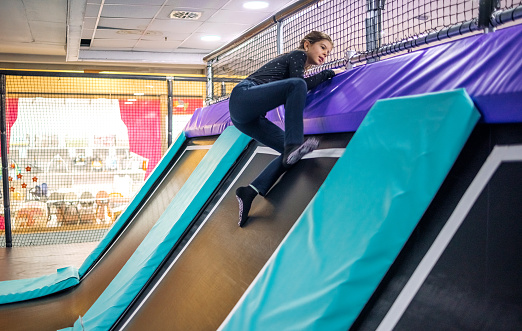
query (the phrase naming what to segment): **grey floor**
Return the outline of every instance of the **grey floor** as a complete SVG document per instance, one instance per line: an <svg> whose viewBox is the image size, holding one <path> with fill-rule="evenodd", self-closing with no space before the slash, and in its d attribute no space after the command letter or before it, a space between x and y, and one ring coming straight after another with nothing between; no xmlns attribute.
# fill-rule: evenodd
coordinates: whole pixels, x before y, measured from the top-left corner
<svg viewBox="0 0 522 331"><path fill-rule="evenodd" d="M78 267L79 268L86 258L97 245L99 242L90 242L86 243L81 243L53 245L17 247L10 248L0 247L0 281L31 278L55 273L57 269L70 266Z"/></svg>

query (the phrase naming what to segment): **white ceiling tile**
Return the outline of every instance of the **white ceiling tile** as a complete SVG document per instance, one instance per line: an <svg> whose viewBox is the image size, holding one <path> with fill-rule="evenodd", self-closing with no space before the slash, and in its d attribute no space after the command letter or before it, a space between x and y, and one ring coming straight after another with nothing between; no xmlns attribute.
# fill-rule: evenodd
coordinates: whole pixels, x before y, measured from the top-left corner
<svg viewBox="0 0 522 331"><path fill-rule="evenodd" d="M83 29L87 29L91 30L95 29L96 25L96 18L84 18L83 24L82 27L82 31Z"/></svg>
<svg viewBox="0 0 522 331"><path fill-rule="evenodd" d="M94 31L93 29L83 29L81 33L81 39L91 39Z"/></svg>
<svg viewBox="0 0 522 331"><path fill-rule="evenodd" d="M223 7L229 0L169 0L167 3L168 6L181 7L193 8L210 9L219 9Z"/></svg>
<svg viewBox="0 0 522 331"><path fill-rule="evenodd" d="M110 17L115 18L153 18L162 6L155 6L149 5L145 6L141 5L112 5L108 4L103 6L101 16L106 18Z"/></svg>
<svg viewBox="0 0 522 331"><path fill-rule="evenodd" d="M150 30L167 31L174 31L178 33L192 33L203 24L199 21L194 21L174 20L170 19L166 20L162 20L156 19L151 24L149 27Z"/></svg>
<svg viewBox="0 0 522 331"><path fill-rule="evenodd" d="M203 41L202 42L201 37L208 34L202 33L194 33L181 44L180 47L189 48L193 48L205 50L209 52L214 50L222 46L233 39L230 38L223 38L218 41L209 42Z"/></svg>
<svg viewBox="0 0 522 331"><path fill-rule="evenodd" d="M113 49L132 48L136 44L136 40L132 40L112 39L99 39L95 38L91 43L91 48L92 50L104 48L109 49Z"/></svg>
<svg viewBox="0 0 522 331"><path fill-rule="evenodd" d="M113 4L134 5L149 5L156 6L161 5L166 1L162 0L105 0L104 4Z"/></svg>
<svg viewBox="0 0 522 331"><path fill-rule="evenodd" d="M205 33L224 34L235 34L239 35L243 32L249 29L251 26L247 24L241 24L229 23L231 24L223 23L216 23L204 22L195 32Z"/></svg>
<svg viewBox="0 0 522 331"><path fill-rule="evenodd" d="M100 27L107 27L121 29L145 29L151 21L150 19L136 19L114 18L100 18L98 25Z"/></svg>
<svg viewBox="0 0 522 331"><path fill-rule="evenodd" d="M22 1L29 21L34 21L36 20L49 22L66 23L67 17L67 0L55 0L51 1L31 0Z"/></svg>
<svg viewBox="0 0 522 331"><path fill-rule="evenodd" d="M87 3L84 17L92 17L97 18L99 13L100 5L98 4L88 4Z"/></svg>
<svg viewBox="0 0 522 331"><path fill-rule="evenodd" d="M54 22L29 21L34 40L37 42L47 42L55 44L61 44L65 45L66 39L66 30L63 24Z"/></svg>
<svg viewBox="0 0 522 331"><path fill-rule="evenodd" d="M100 29L100 28L96 30L95 37L97 39L118 39L133 40L137 40L141 37L143 30L129 30L107 29Z"/></svg>
<svg viewBox="0 0 522 331"><path fill-rule="evenodd" d="M173 50L178 47L181 43L181 41L158 41L144 40L140 40L136 46L135 45L134 50L139 50L157 52L169 52Z"/></svg>
<svg viewBox="0 0 522 331"><path fill-rule="evenodd" d="M0 41L20 42L24 42L28 43L32 42L32 38L30 29L27 20L24 7L21 1L14 2L10 1L2 4L2 10L0 10L0 31L3 31L0 35Z"/></svg>
<svg viewBox="0 0 522 331"><path fill-rule="evenodd" d="M231 22L241 24L248 24L254 26L270 16L270 15L264 12L240 11L222 10L218 10L207 22L222 23L229 23Z"/></svg>
<svg viewBox="0 0 522 331"><path fill-rule="evenodd" d="M144 39L153 40L158 40L163 39L163 41L166 36L167 40L168 41L182 41L190 37L191 33L178 33L178 31L163 31L163 36L159 37L146 36Z"/></svg>

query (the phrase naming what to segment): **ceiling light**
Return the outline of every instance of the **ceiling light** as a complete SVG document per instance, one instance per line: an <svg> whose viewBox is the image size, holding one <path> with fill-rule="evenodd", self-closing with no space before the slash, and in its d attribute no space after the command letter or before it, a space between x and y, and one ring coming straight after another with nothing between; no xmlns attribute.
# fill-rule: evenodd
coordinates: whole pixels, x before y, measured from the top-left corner
<svg viewBox="0 0 522 331"><path fill-rule="evenodd" d="M145 94L143 93L134 93L135 96L142 96Z"/></svg>
<svg viewBox="0 0 522 331"><path fill-rule="evenodd" d="M250 1L244 3L243 6L246 9L250 9L254 10L267 8L269 5L267 2L263 1Z"/></svg>
<svg viewBox="0 0 522 331"><path fill-rule="evenodd" d="M206 41L218 41L222 38L220 36L214 35L206 35L208 36L203 36L202 35L201 40Z"/></svg>
<svg viewBox="0 0 522 331"><path fill-rule="evenodd" d="M137 99L129 99L126 101L132 102L137 101Z"/></svg>

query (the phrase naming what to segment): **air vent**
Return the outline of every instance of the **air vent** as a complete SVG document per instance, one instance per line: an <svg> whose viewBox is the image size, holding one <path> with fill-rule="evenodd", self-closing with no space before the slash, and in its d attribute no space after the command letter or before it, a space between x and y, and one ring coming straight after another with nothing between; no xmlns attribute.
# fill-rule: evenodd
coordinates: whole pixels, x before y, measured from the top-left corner
<svg viewBox="0 0 522 331"><path fill-rule="evenodd" d="M81 39L80 42L80 47L90 47L91 43L91 39Z"/></svg>
<svg viewBox="0 0 522 331"><path fill-rule="evenodd" d="M170 14L170 18L176 19L189 20L198 20L201 16L202 12L181 11L180 11L172 11Z"/></svg>

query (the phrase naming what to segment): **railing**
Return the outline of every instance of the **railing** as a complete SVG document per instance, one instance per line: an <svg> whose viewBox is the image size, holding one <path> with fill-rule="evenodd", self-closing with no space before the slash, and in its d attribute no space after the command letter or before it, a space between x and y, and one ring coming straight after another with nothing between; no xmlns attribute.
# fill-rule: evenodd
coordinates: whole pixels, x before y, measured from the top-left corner
<svg viewBox="0 0 522 331"><path fill-rule="evenodd" d="M309 74L329 68L349 67L377 61L384 57L410 51L414 48L456 37L473 33L490 32L502 24L514 21L522 17L522 1L496 0L365 0L356 1L342 0L303 0L297 2L264 21L223 47L207 55L204 59L207 63L207 104L217 102L227 97L237 81L251 74L263 64L278 55L295 49L302 38L310 31L317 30L324 32L331 36L335 44L328 63L311 69ZM233 79L226 85L215 82L219 79Z"/></svg>

